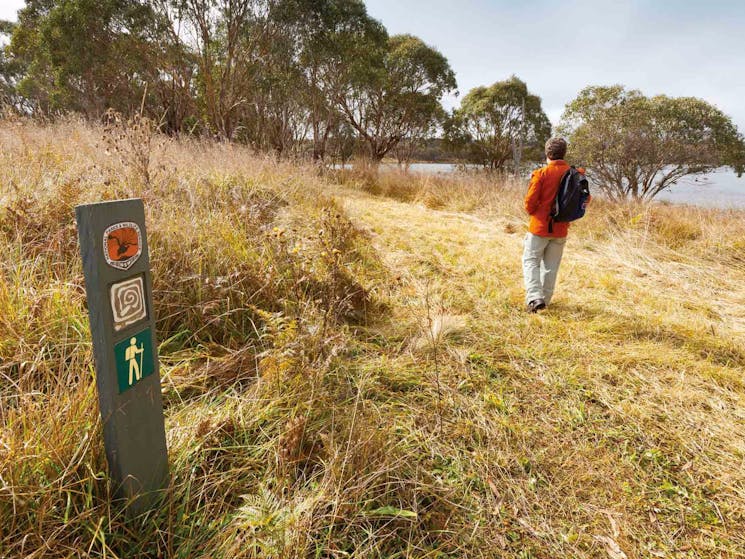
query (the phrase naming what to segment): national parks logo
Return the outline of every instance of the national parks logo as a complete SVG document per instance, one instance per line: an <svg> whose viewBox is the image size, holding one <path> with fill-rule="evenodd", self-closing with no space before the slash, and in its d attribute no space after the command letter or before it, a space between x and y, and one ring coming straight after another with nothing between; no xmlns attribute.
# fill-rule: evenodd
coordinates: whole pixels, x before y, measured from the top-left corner
<svg viewBox="0 0 745 559"><path fill-rule="evenodd" d="M122 270L127 270L137 261L141 254L142 250L142 237L140 228L136 223L130 222L122 222L109 226L104 233L104 254L107 263L113 267Z"/></svg>

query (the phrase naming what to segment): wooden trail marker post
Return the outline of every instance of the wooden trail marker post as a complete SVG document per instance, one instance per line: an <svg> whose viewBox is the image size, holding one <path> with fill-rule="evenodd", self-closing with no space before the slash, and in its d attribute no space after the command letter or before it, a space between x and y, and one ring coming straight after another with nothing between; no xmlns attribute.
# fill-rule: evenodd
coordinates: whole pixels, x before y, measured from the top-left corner
<svg viewBox="0 0 745 559"><path fill-rule="evenodd" d="M138 515L153 508L168 485L168 465L152 297L152 289L143 202L139 198L77 206L76 214L86 287L100 411L102 416L106 454L117 497L128 500L127 513Z"/></svg>

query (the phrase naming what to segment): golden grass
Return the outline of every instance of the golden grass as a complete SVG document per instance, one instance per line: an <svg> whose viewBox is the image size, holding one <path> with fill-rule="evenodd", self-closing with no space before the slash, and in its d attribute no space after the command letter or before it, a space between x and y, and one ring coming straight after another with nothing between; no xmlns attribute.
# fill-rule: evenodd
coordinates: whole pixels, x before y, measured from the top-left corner
<svg viewBox="0 0 745 559"><path fill-rule="evenodd" d="M427 292L435 291L441 317L468 316L468 332L443 344L447 409L455 426L467 410L478 409L462 429L480 437L468 466L480 480L492 480L499 500L512 503L502 515L522 528L511 537L492 522L494 556L508 556L516 546L529 556L613 556L616 543L628 557L661 556L738 557L745 547L742 459L744 454L743 373L745 369L745 263L740 255L745 212L656 205L618 205L595 200L586 219L574 225L562 270L559 295L550 311L534 317L523 312L520 260L524 227L520 190L508 184L490 184L485 177L416 177L403 177L403 197L389 186L389 197L420 202L413 205L345 193L345 206L352 217L369 225L379 251L392 270L407 277L411 300L423 301ZM440 211L427 208L427 191L438 193ZM451 210L466 207L473 200L469 215ZM483 426L488 417L498 425Z"/></svg>
<svg viewBox="0 0 745 559"><path fill-rule="evenodd" d="M72 121L45 128L21 121L0 123L0 243L7 248L0 262L0 557L521 557L742 557L745 546L745 383L744 212L594 203L587 218L573 226L553 307L538 316L523 312L520 259L524 223L520 188L485 176L419 177L415 175L327 172L264 158L232 145L156 139L149 188L99 140L100 130ZM127 521L118 504L110 504L73 214L76 203L133 195L145 198L152 253L172 485L164 507L147 518Z"/></svg>

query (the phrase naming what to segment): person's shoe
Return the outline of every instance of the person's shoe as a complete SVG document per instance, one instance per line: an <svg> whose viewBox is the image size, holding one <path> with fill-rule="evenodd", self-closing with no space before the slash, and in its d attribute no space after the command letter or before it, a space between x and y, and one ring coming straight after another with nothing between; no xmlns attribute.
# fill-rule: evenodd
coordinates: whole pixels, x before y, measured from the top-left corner
<svg viewBox="0 0 745 559"><path fill-rule="evenodd" d="M528 303L528 310L533 313L535 313L546 308L546 302L542 299L536 299Z"/></svg>

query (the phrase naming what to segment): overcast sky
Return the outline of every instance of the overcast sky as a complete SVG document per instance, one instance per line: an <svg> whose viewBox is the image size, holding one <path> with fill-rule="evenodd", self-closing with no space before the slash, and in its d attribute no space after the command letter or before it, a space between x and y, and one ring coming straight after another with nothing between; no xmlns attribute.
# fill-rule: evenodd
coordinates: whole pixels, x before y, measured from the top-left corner
<svg viewBox="0 0 745 559"><path fill-rule="evenodd" d="M391 34L412 32L445 54L456 74L461 95L477 85L487 85L515 74L526 82L530 90L542 98L544 109L555 124L565 106L585 85L608 85L620 83L649 95L663 93L673 96L694 96L706 99L734 118L741 132L745 133L745 0L511 0L366 0L370 14L383 22ZM0 0L0 19L13 19L23 0ZM449 100L448 105L457 104L457 100Z"/></svg>
<svg viewBox="0 0 745 559"><path fill-rule="evenodd" d="M638 89L647 95L694 96L706 99L734 118L740 130L745 134L745 0L521 0L366 0L369 12L386 25L390 33L413 33L439 49L449 60L456 73L461 96L477 85L487 85L515 74L527 83L530 91L542 97L544 109L554 123L558 122L564 107L584 86L621 84Z"/></svg>

